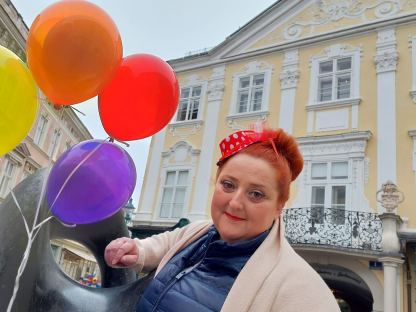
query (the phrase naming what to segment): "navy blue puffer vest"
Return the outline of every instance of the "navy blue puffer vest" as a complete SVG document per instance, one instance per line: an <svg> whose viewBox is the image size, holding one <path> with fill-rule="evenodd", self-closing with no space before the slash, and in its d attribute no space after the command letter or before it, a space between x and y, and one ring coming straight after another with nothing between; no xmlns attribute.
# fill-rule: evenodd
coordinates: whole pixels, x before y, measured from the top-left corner
<svg viewBox="0 0 416 312"><path fill-rule="evenodd" d="M251 240L230 244L220 240L217 231L213 225L206 234L182 250L171 259L151 282L141 298L137 307L137 312L197 312L220 311L225 299L237 276L250 257L267 236L268 231L264 232Z"/></svg>

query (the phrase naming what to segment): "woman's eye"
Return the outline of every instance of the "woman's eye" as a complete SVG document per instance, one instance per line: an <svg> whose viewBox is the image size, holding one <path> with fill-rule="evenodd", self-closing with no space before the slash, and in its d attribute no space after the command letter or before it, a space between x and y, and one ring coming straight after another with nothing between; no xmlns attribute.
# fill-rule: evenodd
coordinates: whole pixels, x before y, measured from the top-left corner
<svg viewBox="0 0 416 312"><path fill-rule="evenodd" d="M221 183L222 187L226 190L233 190L234 188L234 186L232 182L228 181L221 181Z"/></svg>
<svg viewBox="0 0 416 312"><path fill-rule="evenodd" d="M264 194L262 192L256 191L251 191L249 194L250 198L254 199L255 200L259 200L263 198L264 198Z"/></svg>

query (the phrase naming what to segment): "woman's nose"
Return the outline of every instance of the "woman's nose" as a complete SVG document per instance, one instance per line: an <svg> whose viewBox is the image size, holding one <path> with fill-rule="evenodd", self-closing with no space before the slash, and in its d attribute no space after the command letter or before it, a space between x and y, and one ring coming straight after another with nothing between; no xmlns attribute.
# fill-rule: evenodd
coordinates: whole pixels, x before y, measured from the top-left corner
<svg viewBox="0 0 416 312"><path fill-rule="evenodd" d="M232 197L229 203L230 207L236 209L242 209L243 207L243 196L242 192L238 191L237 191L235 192L234 192Z"/></svg>

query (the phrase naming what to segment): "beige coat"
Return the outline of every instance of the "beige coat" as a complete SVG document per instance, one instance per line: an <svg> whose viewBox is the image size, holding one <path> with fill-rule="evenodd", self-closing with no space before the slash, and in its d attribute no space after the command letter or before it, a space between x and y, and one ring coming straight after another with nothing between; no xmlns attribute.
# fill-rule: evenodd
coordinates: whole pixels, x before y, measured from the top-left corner
<svg viewBox="0 0 416 312"><path fill-rule="evenodd" d="M272 228L269 234L243 268L237 277L222 307L221 312L265 312L269 311L288 312L336 312L340 311L335 299L330 290L318 274L294 251L285 238L283 226L278 226L284 222L280 219ZM163 267L176 253L207 232L212 223L207 221L199 221L191 224L183 228L153 236L142 240L136 240L139 250L139 258L137 266L138 271L148 271L157 267L156 275Z"/></svg>

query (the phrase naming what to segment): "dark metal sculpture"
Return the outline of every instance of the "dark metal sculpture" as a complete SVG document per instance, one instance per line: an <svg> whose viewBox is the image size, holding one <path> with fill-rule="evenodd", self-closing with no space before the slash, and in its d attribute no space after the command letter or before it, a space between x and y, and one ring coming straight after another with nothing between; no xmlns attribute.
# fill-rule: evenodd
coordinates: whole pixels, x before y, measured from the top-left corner
<svg viewBox="0 0 416 312"><path fill-rule="evenodd" d="M20 285L12 311L16 312L35 311L96 312L133 311L140 296L152 276L136 281L136 275L132 269L112 269L105 264L103 257L105 247L112 239L129 235L121 211L114 216L99 223L88 225L78 225L72 228L64 227L54 218L42 227L32 246L29 259L20 281ZM17 271L27 244L27 236L22 217L11 195L10 194L0 206L0 311L6 311L13 291ZM64 238L77 241L89 248L94 255L100 267L103 287L96 289L81 285L69 278L59 267L53 257L50 242L54 238ZM29 224L32 225L43 182L47 177L47 170L42 170L20 183L14 190L17 199ZM45 219L49 214L47 203L43 199L39 220Z"/></svg>

